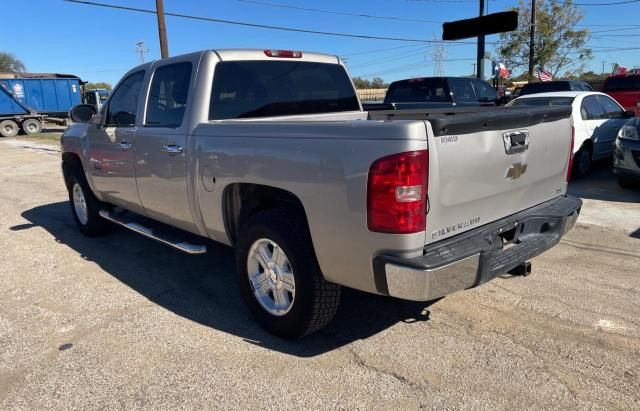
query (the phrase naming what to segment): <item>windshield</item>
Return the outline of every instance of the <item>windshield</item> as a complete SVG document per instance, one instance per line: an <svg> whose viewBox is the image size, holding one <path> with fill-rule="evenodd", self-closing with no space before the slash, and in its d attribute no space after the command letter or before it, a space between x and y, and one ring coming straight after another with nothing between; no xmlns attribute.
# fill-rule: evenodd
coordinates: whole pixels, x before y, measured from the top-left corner
<svg viewBox="0 0 640 411"><path fill-rule="evenodd" d="M346 71L341 65L310 62L280 61L231 61L218 63L215 70L211 99L209 120L249 118L349 111L359 111L360 107L355 91Z"/></svg>
<svg viewBox="0 0 640 411"><path fill-rule="evenodd" d="M510 102L507 106L510 107L530 107L553 106L567 106L571 105L574 99L573 97L531 97L529 98L519 98Z"/></svg>
<svg viewBox="0 0 640 411"><path fill-rule="evenodd" d="M521 95L534 94L546 92L561 91L570 91L571 89L569 82L563 81L559 81L557 82L545 82L531 83L524 85L521 91Z"/></svg>
<svg viewBox="0 0 640 411"><path fill-rule="evenodd" d="M420 79L413 79L400 81L392 83L385 97L384 103L420 102L451 102L452 100L448 87L444 78L422 78Z"/></svg>

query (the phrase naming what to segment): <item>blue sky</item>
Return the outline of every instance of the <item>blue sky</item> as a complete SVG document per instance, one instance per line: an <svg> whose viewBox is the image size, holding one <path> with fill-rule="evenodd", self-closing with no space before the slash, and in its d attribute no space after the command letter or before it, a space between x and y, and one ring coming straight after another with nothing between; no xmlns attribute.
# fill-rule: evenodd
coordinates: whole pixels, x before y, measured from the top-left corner
<svg viewBox="0 0 640 411"><path fill-rule="evenodd" d="M87 81L105 81L115 84L123 73L140 62L135 43L143 40L148 51L146 60L160 58L156 20L153 15L69 3L58 0L23 0L3 3L2 12L4 21L0 28L0 50L11 52L24 61L29 71L72 73ZM166 17L171 55L209 48L277 48L326 52L346 57L352 76L379 76L388 81L406 77L433 75L430 46L406 42L335 37L252 28ZM274 7L234 0L202 1L165 0L165 11L263 24L327 31L420 39L441 38L441 23L393 21L305 11ZM640 50L603 51L611 48L640 47L640 2L623 5L603 7L580 7L586 17L581 23L594 31L613 29L625 29L620 31L594 34L588 45L594 49L594 57L589 63L588 68L601 73L603 59L608 71L614 61L629 67L640 66ZM477 0L355 0L349 1L327 0L258 0L264 2L327 10L439 22L472 17L478 14ZM444 46L446 56L442 67L447 75L471 75L475 54L475 42L467 40L466 44L454 41ZM155 0L95 0L104 3L151 9L155 8ZM505 11L517 4L517 0L489 0L489 12ZM578 0L579 3L611 2L616 0ZM497 35L486 38L488 42L497 40Z"/></svg>

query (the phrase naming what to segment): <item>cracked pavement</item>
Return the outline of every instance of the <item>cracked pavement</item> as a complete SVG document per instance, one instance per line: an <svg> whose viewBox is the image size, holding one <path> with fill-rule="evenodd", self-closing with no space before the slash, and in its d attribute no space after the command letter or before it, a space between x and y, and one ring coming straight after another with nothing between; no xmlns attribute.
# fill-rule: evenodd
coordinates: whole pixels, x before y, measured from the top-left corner
<svg viewBox="0 0 640 411"><path fill-rule="evenodd" d="M211 243L207 255L189 256L116 227L105 237L85 239L74 227L59 169L59 154L55 146L3 139L0 161L0 373L0 409L140 408L309 409L329 408L576 409L640 409L640 217L640 193L619 189L606 166L586 180L572 183L570 191L586 199L578 224L557 247L533 260L533 274L528 277L504 277L431 303L412 303L345 290L338 315L329 328L297 342L281 341L260 329L244 307L235 286L232 249Z"/></svg>

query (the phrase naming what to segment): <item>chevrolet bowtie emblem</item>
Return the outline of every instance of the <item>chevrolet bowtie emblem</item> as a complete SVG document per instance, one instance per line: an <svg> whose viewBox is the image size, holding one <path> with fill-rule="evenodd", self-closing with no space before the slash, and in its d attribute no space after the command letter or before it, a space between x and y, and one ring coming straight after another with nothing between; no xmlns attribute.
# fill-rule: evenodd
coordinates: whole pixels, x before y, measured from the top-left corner
<svg viewBox="0 0 640 411"><path fill-rule="evenodd" d="M506 177L511 179L514 180L520 177L526 172L527 168L527 164L517 163L511 166L508 170L507 175Z"/></svg>

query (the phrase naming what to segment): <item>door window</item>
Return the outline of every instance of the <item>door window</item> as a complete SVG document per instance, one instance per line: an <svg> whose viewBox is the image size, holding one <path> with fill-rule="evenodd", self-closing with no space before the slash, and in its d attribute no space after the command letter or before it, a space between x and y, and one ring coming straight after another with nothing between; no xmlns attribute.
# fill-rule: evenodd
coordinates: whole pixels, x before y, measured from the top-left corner
<svg viewBox="0 0 640 411"><path fill-rule="evenodd" d="M135 125L138 100L144 76L144 71L139 71L126 78L114 91L110 100L106 115L105 126L130 126Z"/></svg>
<svg viewBox="0 0 640 411"><path fill-rule="evenodd" d="M581 107L581 114L583 120L592 120L601 119L605 118L605 113L601 105L596 96L591 96L584 98Z"/></svg>
<svg viewBox="0 0 640 411"><path fill-rule="evenodd" d="M459 79L453 78L449 80L451 89L454 95L456 102L469 102L473 103L477 101L472 85L470 80L464 79Z"/></svg>
<svg viewBox="0 0 640 411"><path fill-rule="evenodd" d="M191 62L181 62L160 67L155 71L152 82L147 103L147 111L145 121L145 126L158 127L168 127L177 128L182 124L187 102L191 78L192 66Z"/></svg>
<svg viewBox="0 0 640 411"><path fill-rule="evenodd" d="M610 118L624 118L623 113L624 115L624 110L614 101L610 97L599 95L598 98L603 107L607 117Z"/></svg>
<svg viewBox="0 0 640 411"><path fill-rule="evenodd" d="M481 102L494 102L498 100L497 91L496 93L495 89L485 82L481 80L474 81L474 86L478 101Z"/></svg>

